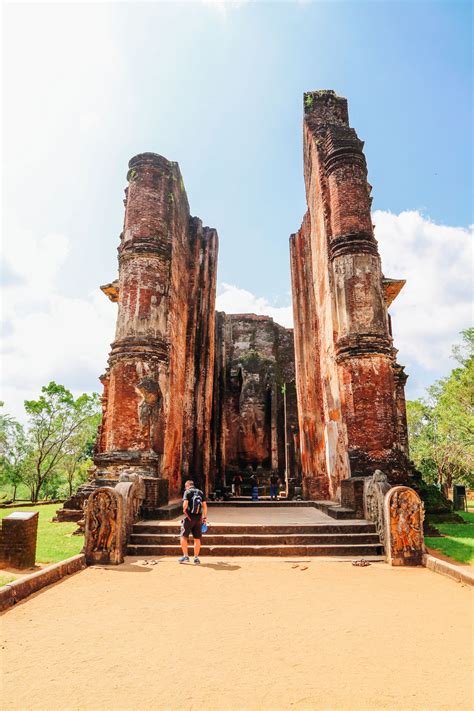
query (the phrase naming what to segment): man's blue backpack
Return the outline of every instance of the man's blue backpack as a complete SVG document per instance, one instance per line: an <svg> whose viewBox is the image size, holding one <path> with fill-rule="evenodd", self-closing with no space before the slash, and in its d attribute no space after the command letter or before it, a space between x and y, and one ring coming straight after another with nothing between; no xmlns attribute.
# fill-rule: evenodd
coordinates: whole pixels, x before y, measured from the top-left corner
<svg viewBox="0 0 474 711"><path fill-rule="evenodd" d="M189 506L189 513L196 515L202 512L203 493L199 489L191 489L192 495Z"/></svg>

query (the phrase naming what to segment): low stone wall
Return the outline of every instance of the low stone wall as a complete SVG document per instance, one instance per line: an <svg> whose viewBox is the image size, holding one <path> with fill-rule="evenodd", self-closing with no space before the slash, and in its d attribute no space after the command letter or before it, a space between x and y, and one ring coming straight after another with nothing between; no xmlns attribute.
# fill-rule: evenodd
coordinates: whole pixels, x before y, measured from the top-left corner
<svg viewBox="0 0 474 711"><path fill-rule="evenodd" d="M37 536L38 520L39 516L38 512L30 512L18 511L10 514L0 522L0 568L8 566L20 569L24 569L33 567L35 563Z"/></svg>
<svg viewBox="0 0 474 711"><path fill-rule="evenodd" d="M45 587L58 581L66 576L79 571L86 566L85 558L84 554L79 554L63 561L51 565L41 570L0 587L0 611L4 611L13 605Z"/></svg>
<svg viewBox="0 0 474 711"><path fill-rule="evenodd" d="M433 555L424 553L423 556L423 565L428 569L451 578L456 581L469 586L474 586L474 571L466 567L445 561Z"/></svg>

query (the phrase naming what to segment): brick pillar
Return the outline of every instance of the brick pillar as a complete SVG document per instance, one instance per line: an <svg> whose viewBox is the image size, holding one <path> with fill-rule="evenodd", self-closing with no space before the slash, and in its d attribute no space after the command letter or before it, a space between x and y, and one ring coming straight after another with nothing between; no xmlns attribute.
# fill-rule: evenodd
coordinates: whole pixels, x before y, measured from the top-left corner
<svg viewBox="0 0 474 711"><path fill-rule="evenodd" d="M0 522L0 567L10 566L16 568L21 569L32 568L35 564L38 520L39 516L38 512L31 512L24 511L11 513Z"/></svg>
<svg viewBox="0 0 474 711"><path fill-rule="evenodd" d="M298 396L300 419L302 468L307 490L313 488L312 481L327 482L331 499L339 495L341 482L349 476L371 475L377 469L384 471L393 483L406 479L408 464L403 448L402 394L397 395L396 366L387 310L386 294L378 249L371 220L371 188L367 181L367 169L362 142L349 124L347 100L330 91L324 90L304 94L304 167L308 212L298 233L291 238L292 273Z"/></svg>
<svg viewBox="0 0 474 711"><path fill-rule="evenodd" d="M116 478L122 468L135 467L140 474L155 476L161 474L167 415L164 394L168 391L170 364L171 261L174 244L183 232L187 238L189 210L178 165L156 154L144 153L130 160L129 166L124 227L119 248L118 311L115 339L110 353L107 374L103 376L105 416L95 460L100 476Z"/></svg>
<svg viewBox="0 0 474 711"><path fill-rule="evenodd" d="M339 126L328 130L324 144L326 173L331 204L331 233L329 243L329 257L332 264L337 316L336 352L341 388L341 400L347 431L352 476L359 474L372 475L375 461L380 467L390 458L396 444L392 358L392 346L383 291L380 259L372 228L370 209L370 189L366 179L367 171L362 146L353 129Z"/></svg>

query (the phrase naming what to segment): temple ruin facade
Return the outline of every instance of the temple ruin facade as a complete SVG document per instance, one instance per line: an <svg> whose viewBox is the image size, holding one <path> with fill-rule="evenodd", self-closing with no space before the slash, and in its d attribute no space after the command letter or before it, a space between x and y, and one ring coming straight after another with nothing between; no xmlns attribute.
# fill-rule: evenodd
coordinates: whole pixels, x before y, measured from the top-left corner
<svg viewBox="0 0 474 711"><path fill-rule="evenodd" d="M290 238L294 331L281 326L265 315L220 313L215 311L218 240L217 231L191 216L179 165L151 152L138 155L129 162L124 225L118 250L119 279L100 288L118 307L116 331L103 381L103 414L94 457L94 478L81 488L85 496L97 486L110 485L138 473L147 486L143 507L150 512L180 496L185 479L194 478L206 492L228 489L237 471L245 477L255 474L263 486L273 471L278 473L288 497L299 484L304 499L341 501L349 483L382 471L391 484L406 483L409 470L404 392L406 376L395 358L388 307L405 282L384 277L371 217L371 200L362 141L349 125L347 101L331 91L315 91L304 95L304 175L308 208L299 231Z"/></svg>
<svg viewBox="0 0 474 711"><path fill-rule="evenodd" d="M230 484L237 470L246 477L255 474L263 485L273 470L283 479L297 475L297 417L294 360L293 332L275 323L271 318L252 314L230 315L215 311L218 240L216 231L190 215L187 198L178 165L158 155L147 153L134 157L129 164L123 231L119 239L119 279L100 288L118 307L116 332L103 382L103 414L94 457L96 482L117 482L122 474L139 474L156 485L149 487L149 495L157 506L179 496L185 479L195 478L205 491Z"/></svg>
<svg viewBox="0 0 474 711"><path fill-rule="evenodd" d="M371 187L367 180L367 169L362 142L349 124L347 100L330 91L317 91L304 94L304 176L308 209L298 232L290 237L293 308L302 472L305 494L309 498L338 500L342 480L372 475L376 469L386 473L391 483L406 482L409 470L404 385L407 377L396 361L396 351L393 345L388 307L404 284L402 280L386 279L383 275L371 214Z"/></svg>

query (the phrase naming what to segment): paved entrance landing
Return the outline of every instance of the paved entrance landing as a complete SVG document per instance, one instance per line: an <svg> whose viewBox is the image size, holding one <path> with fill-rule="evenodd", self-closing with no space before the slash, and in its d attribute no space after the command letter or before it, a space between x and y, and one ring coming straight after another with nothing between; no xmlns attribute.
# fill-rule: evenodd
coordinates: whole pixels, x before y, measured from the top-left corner
<svg viewBox="0 0 474 711"><path fill-rule="evenodd" d="M357 520L336 520L313 506L262 506L217 505L209 507L209 529L203 538L201 553L205 556L343 556L359 557L382 556L383 549L373 523ZM142 557L176 556L180 554L179 537L181 515L170 521L142 521L134 524L127 554Z"/></svg>
<svg viewBox="0 0 474 711"><path fill-rule="evenodd" d="M221 506L214 508L211 503L208 510L208 518L211 530L213 524L238 524L244 526L248 524L277 525L294 524L329 524L334 523L334 519L315 508L311 507L292 508L264 506L255 507ZM172 521L179 522L183 516L178 516ZM172 523L168 521L163 523Z"/></svg>

